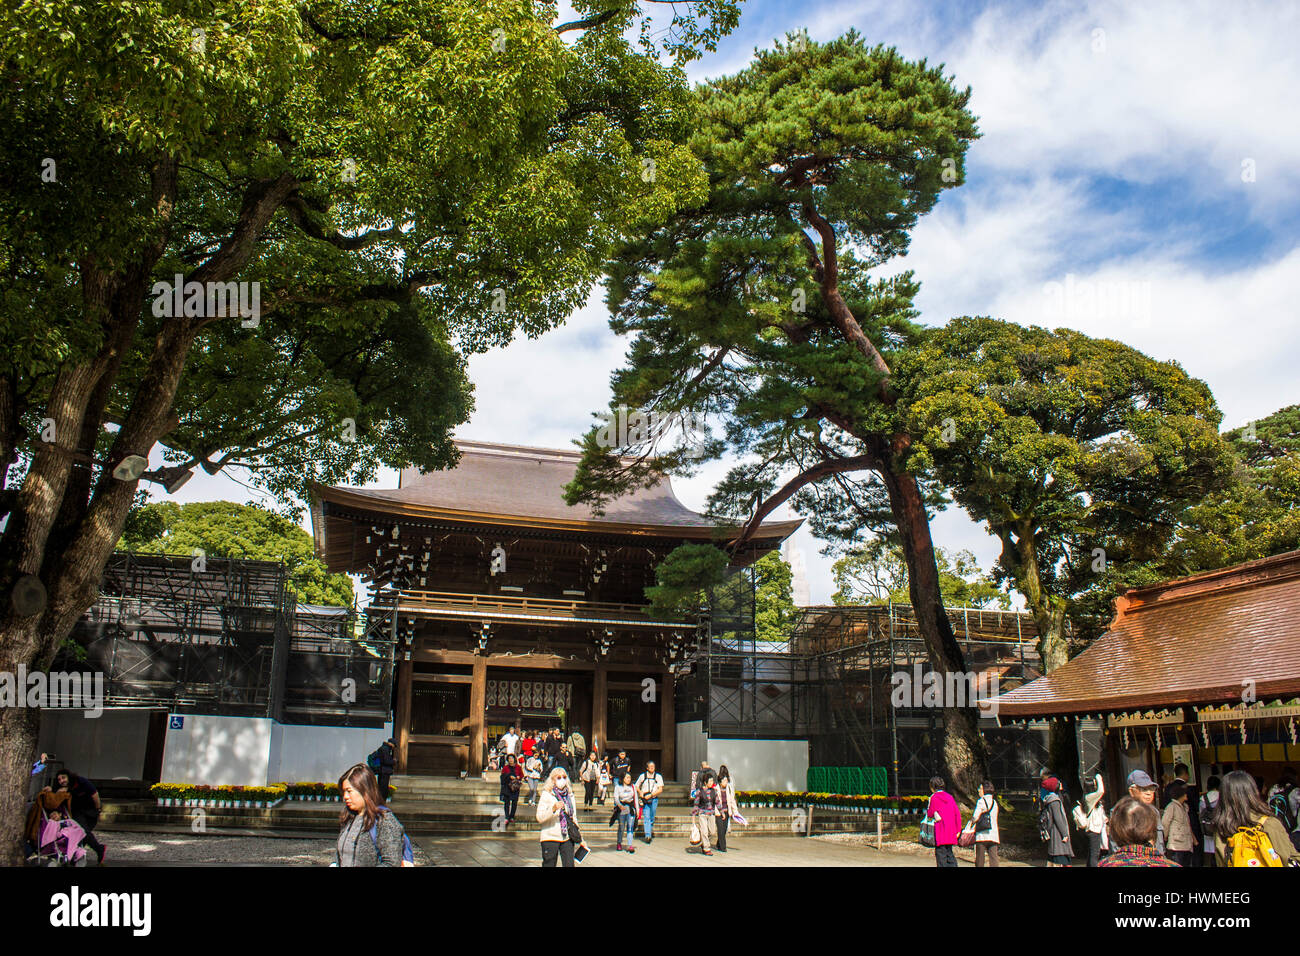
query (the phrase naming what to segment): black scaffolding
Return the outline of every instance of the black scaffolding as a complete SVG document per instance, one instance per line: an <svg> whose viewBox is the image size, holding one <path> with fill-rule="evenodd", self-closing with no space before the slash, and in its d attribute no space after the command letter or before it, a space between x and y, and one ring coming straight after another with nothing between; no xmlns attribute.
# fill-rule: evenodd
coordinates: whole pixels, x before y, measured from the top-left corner
<svg viewBox="0 0 1300 956"><path fill-rule="evenodd" d="M803 609L784 640L757 640L755 586L752 568L730 570L724 583L710 592L697 643L677 684L677 721L700 720L711 738L807 739L812 767L886 767L892 795L926 793L928 781L942 766L943 710L934 706L899 706L894 696L896 674L904 673L919 687L930 671L928 655L910 605L812 607ZM1004 692L1041 675L1034 624L1027 613L976 608L946 609L972 680L966 690ZM980 729L988 747L990 780L1005 792L1028 792L1036 784L1038 771L1046 760L1046 736L1042 727L1000 727L993 715L980 719Z"/></svg>
<svg viewBox="0 0 1300 956"><path fill-rule="evenodd" d="M103 673L106 706L157 708L179 713L273 718L283 723L381 726L392 711L393 647L391 628L371 626L371 615L358 616L352 608L300 606L280 562L220 558L115 553L107 566L98 598L78 623L72 636L74 646L63 653L55 667Z"/></svg>

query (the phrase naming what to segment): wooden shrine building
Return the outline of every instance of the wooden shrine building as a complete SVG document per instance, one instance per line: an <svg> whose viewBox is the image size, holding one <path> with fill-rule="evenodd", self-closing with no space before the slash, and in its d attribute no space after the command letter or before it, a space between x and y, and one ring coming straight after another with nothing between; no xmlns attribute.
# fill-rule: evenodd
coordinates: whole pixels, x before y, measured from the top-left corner
<svg viewBox="0 0 1300 956"><path fill-rule="evenodd" d="M1107 632L1058 670L997 697L999 721L1093 717L1104 722L1100 759L1107 773L1109 793L1121 793L1128 772L1142 768L1156 780L1161 773L1171 774L1175 763L1186 763L1198 784L1229 769L1246 770L1273 785L1285 767L1300 764L1300 550L1132 590L1116 599L1116 615Z"/></svg>
<svg viewBox="0 0 1300 956"><path fill-rule="evenodd" d="M525 730L560 725L567 735L576 729L607 752L626 749L634 762L655 759L667 778L675 776L674 666L696 642L698 622L658 620L648 613L644 589L653 584L656 565L680 543L718 540L728 532L679 503L667 478L609 503L603 515L564 503L563 488L576 475L578 452L461 441L458 467L438 472L403 471L396 490L314 487L311 505L316 549L331 571L360 573L373 592L370 614L389 614L397 643L394 731L400 772L446 774L484 769L489 745L515 721ZM734 561L743 566L780 544L801 522L767 522Z"/></svg>

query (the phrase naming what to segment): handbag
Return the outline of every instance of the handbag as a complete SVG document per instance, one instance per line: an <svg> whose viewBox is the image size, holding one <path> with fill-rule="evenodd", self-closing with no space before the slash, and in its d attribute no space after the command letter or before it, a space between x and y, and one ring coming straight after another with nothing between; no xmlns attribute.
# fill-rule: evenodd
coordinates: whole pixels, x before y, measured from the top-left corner
<svg viewBox="0 0 1300 956"><path fill-rule="evenodd" d="M968 823L959 834L958 845L964 848L968 848L974 845L976 841L976 833L972 824Z"/></svg>
<svg viewBox="0 0 1300 956"><path fill-rule="evenodd" d="M937 845L935 830L935 821L927 815L920 823L919 828L919 840L922 846L934 849Z"/></svg>
<svg viewBox="0 0 1300 956"><path fill-rule="evenodd" d="M981 834L990 833L993 828L993 818L994 806L991 802L988 809L975 820L975 834Z"/></svg>

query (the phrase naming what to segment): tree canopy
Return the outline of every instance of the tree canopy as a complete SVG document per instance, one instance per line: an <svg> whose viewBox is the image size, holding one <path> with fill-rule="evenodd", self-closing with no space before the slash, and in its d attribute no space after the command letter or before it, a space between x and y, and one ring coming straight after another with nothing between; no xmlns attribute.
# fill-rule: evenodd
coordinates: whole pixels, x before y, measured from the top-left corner
<svg viewBox="0 0 1300 956"><path fill-rule="evenodd" d="M1208 387L1174 363L1157 361L1128 346L1065 329L1053 331L985 318L961 317L930 333L900 360L897 370L914 441L913 457L918 467L933 468L955 500L1001 542L999 568L1025 597L1039 627L1041 651L1049 671L1067 658L1063 625L1076 601L1091 592L1109 598L1145 575L1144 566L1162 556L1176 538L1190 508L1225 483L1232 463L1229 450L1216 431L1221 417ZM1076 633L1085 639L1096 635L1106 621L1076 620Z"/></svg>
<svg viewBox="0 0 1300 956"><path fill-rule="evenodd" d="M1192 508L1184 531L1175 542L1167 569L1171 576L1206 570L1300 549L1300 405L1291 405L1240 428L1229 431L1223 436L1236 458L1229 483Z"/></svg>
<svg viewBox="0 0 1300 956"><path fill-rule="evenodd" d="M299 603L351 607L354 602L353 586L347 575L331 573L315 555L311 536L288 519L262 508L226 501L180 504L172 502L151 503L131 512L119 545L121 550L150 554L175 554L191 556L200 550L205 557L236 558L282 562L286 568L290 587L296 592Z"/></svg>
<svg viewBox="0 0 1300 956"><path fill-rule="evenodd" d="M905 559L898 545L878 537L870 540L867 544L840 557L831 568L836 589L831 599L835 605L906 603L910 600ZM938 547L936 553L942 592L946 605L951 607L1010 608L1010 595L982 570L975 555L966 549L953 553Z"/></svg>
<svg viewBox="0 0 1300 956"><path fill-rule="evenodd" d="M965 149L977 134L968 95L937 67L905 59L894 49L870 46L852 31L822 44L797 36L757 54L748 68L700 87L701 109L689 144L708 174L708 195L621 245L610 273L608 300L614 331L633 336L625 365L612 377L613 406L635 407L666 423L705 419L719 432L680 441L674 429L613 449L595 427L581 441L584 457L567 499L598 505L626 488L651 482L663 471L688 475L703 462L728 454L740 460L710 497L709 513L744 524L727 546L740 548L767 515L787 502L816 521L828 495L847 499L836 515L898 530L909 564L912 597L931 658L939 670L966 670L943 608L926 511L937 501L904 466L908 437L900 428L889 362L915 336L912 277L875 280L870 271L906 250L911 228L963 175ZM952 710L945 713L945 755L961 793L974 793L984 769L974 714Z"/></svg>
<svg viewBox="0 0 1300 956"><path fill-rule="evenodd" d="M215 6L170 0L46 4L4 0L0 28L0 309L0 595L0 670L45 666L93 598L142 478L173 489L197 467L213 472L240 463L289 510L313 481L366 481L379 465L444 468L456 458L449 432L470 413L463 356L553 328L586 299L614 242L704 196L708 181L685 141L695 109L682 65L737 24L736 0L686 0L671 7L612 0L578 0L576 19L561 22L556 3L526 0L355 2L348 0L236 0ZM15 862L10 828L35 741L31 715L1 713L0 862ZM647 5L668 14L647 26ZM146 471L151 454L167 463Z"/></svg>
<svg viewBox="0 0 1300 956"><path fill-rule="evenodd" d="M755 628L756 640L774 642L787 641L800 612L792 600L793 573L791 568L778 551L772 551L757 560L752 567L755 577Z"/></svg>

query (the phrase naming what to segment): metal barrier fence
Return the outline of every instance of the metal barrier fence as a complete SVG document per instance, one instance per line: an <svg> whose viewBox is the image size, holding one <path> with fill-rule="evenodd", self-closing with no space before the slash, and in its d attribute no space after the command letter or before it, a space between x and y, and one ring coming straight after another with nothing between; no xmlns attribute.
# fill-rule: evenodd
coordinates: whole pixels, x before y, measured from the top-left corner
<svg viewBox="0 0 1300 956"><path fill-rule="evenodd" d="M884 795L888 793L888 780L886 767L810 767L806 774L807 790L813 793L827 793L845 795Z"/></svg>

